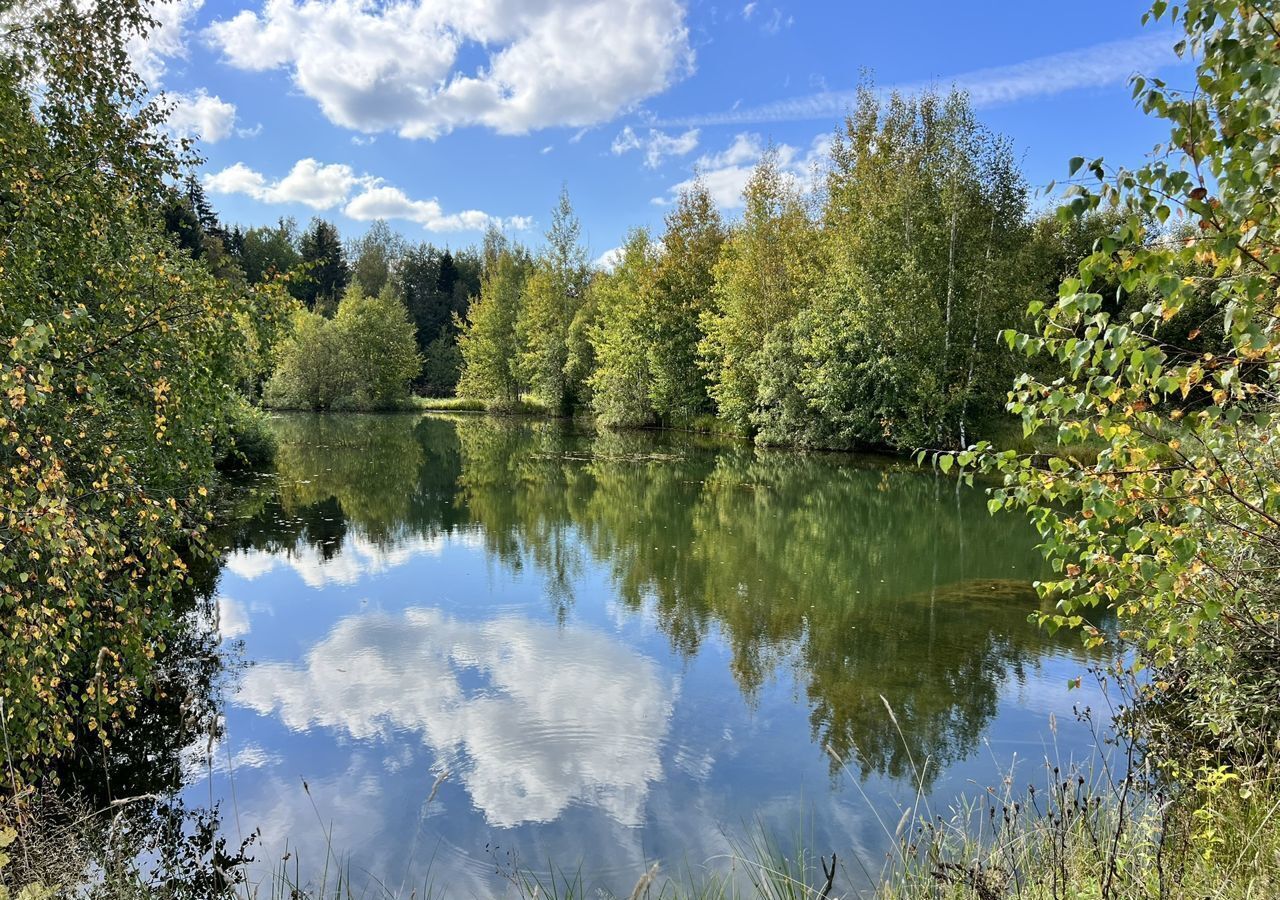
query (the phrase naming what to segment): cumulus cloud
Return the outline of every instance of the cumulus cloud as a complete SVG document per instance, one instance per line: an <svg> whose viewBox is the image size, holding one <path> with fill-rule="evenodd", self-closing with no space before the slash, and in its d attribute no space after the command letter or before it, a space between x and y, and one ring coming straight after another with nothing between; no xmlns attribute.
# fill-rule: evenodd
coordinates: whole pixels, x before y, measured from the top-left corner
<svg viewBox="0 0 1280 900"><path fill-rule="evenodd" d="M744 191L756 166L767 151L768 145L759 134L744 132L735 136L729 145L719 152L701 156L696 163L697 175L719 208L730 210L742 207ZM806 150L785 143L775 145L777 164L783 175L802 191L810 190L829 153L831 141L830 135L822 134L815 137ZM691 178L672 185L667 195L653 198L654 205L669 205L681 192L694 185L695 179Z"/></svg>
<svg viewBox="0 0 1280 900"><path fill-rule="evenodd" d="M543 0L534 4L517 0L420 0L378 5L349 0L268 0L262 6L210 24L206 34L231 65L247 70L288 69L300 91L315 100L332 123L364 132L394 131L407 138L435 138L458 127L480 125L508 135L551 126L597 124L662 91L692 70L693 56L680 0ZM486 54L485 63L468 72L457 66L462 48L478 48Z"/></svg>
<svg viewBox="0 0 1280 900"><path fill-rule="evenodd" d="M478 210L467 210L446 215L436 199L412 200L400 189L385 185L368 188L349 202L344 209L345 215L360 221L400 219L415 222L432 232L471 231L482 231L493 225L502 228L527 228L530 220L526 217L499 218Z"/></svg>
<svg viewBox="0 0 1280 900"><path fill-rule="evenodd" d="M235 105L215 95L209 95L203 88L191 93L169 95L175 103L168 119L168 125L178 137L198 138L209 143L218 142L234 133L237 111Z"/></svg>
<svg viewBox="0 0 1280 900"><path fill-rule="evenodd" d="M660 751L670 725L675 687L652 662L600 633L582 630L569 631L511 616L487 622L460 622L436 610L410 609L402 614L370 613L341 620L298 664L262 662L246 672L235 702L264 715L276 714L289 729L334 728L359 741L403 731L418 733L440 764L455 772L490 825L508 827L527 822L550 822L573 802L589 802L623 825L641 825L649 786L662 777Z"/></svg>
<svg viewBox="0 0 1280 900"><path fill-rule="evenodd" d="M153 89L161 86L171 60L186 58L188 31L203 4L203 0L174 0L174 2L158 3L151 7L149 13L157 23L144 37L133 36L129 41L126 49L135 69Z"/></svg>
<svg viewBox="0 0 1280 900"><path fill-rule="evenodd" d="M621 155L636 150L643 150L647 167L657 169L666 158L687 155L697 148L699 140L699 129L691 129L681 134L671 135L656 129L650 129L646 135L641 135L628 125L615 138L610 148L614 155Z"/></svg>
<svg viewBox="0 0 1280 900"><path fill-rule="evenodd" d="M624 248L619 246L607 250L595 259L592 264L594 268L606 272L612 272L622 260L624 253Z"/></svg>
<svg viewBox="0 0 1280 900"><path fill-rule="evenodd" d="M207 189L214 193L229 194L244 194L263 202L276 203L301 203L318 210L330 209L345 201L355 187L369 179L357 177L351 167L344 164L323 164L311 158L298 160L286 176L275 181L239 162L218 172L206 175L204 180Z"/></svg>
<svg viewBox="0 0 1280 900"><path fill-rule="evenodd" d="M532 220L522 216L502 218L477 210L446 213L436 199L416 200L377 177L358 174L347 164L325 164L309 158L297 162L286 176L275 181L240 162L205 176L204 181L209 192L225 194L243 194L267 203L301 203L318 210L332 209L341 205L345 214L356 220L396 219L416 222L431 231L443 232L484 230L492 224L502 228L523 229L529 227Z"/></svg>

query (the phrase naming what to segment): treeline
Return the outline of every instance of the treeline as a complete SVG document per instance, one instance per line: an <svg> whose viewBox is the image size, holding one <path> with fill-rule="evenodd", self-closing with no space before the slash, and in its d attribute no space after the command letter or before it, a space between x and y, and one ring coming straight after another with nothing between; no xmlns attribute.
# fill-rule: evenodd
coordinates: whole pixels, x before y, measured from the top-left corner
<svg viewBox="0 0 1280 900"><path fill-rule="evenodd" d="M470 248L457 253L425 243L412 244L379 220L362 236L345 243L333 223L317 218L301 231L294 219L282 218L274 225L228 228L219 221L198 181L189 176L171 199L165 213L166 227L179 243L225 278L251 286L278 280L302 308L295 313L291 339L283 347L265 400L272 406L316 408L384 408L404 401L408 389L427 396L449 396L455 391L462 363L457 345L458 319L466 315L470 298L479 292L483 261L480 253ZM361 323L378 322L374 332L365 331ZM360 309L342 313L347 304Z"/></svg>
<svg viewBox="0 0 1280 900"><path fill-rule="evenodd" d="M995 341L998 330L1022 324L1029 301L1056 293L1057 284L1110 225L1103 215L1067 224L1029 217L1028 190L1008 142L979 124L964 93L880 99L865 88L810 185L786 169L772 150L760 162L745 189L742 219L726 223L701 182L679 196L659 236L633 229L611 272L589 271L567 197L562 197L544 248L536 254L493 235L486 244L481 292L462 323L460 394L504 405L529 394L562 413L585 407L608 426L727 427L765 443L821 447L959 445L993 425L1017 368L1015 358Z"/></svg>
<svg viewBox="0 0 1280 900"><path fill-rule="evenodd" d="M634 228L608 272L591 265L567 191L563 191L541 248L530 249L492 228L479 249L452 250L408 242L381 222L345 245L334 225L318 218L301 232L292 220L245 229L222 227L193 180L168 214L170 233L215 270L251 286L279 280L301 306L274 360L274 375L259 388L264 404L278 408L375 409L405 405L408 394L472 397L500 410L531 398L558 415L587 411L605 426L731 430L764 443L830 448L960 446L999 430L1009 385L1024 365L995 338L1002 329L1023 327L1029 302L1054 296L1059 284L1118 222L1102 212L1076 218L1031 215L1027 188L1008 141L979 124L964 93L881 99L868 87L832 141L820 171L802 179L768 151L745 187L741 218L727 222L699 180L678 197L658 235Z"/></svg>

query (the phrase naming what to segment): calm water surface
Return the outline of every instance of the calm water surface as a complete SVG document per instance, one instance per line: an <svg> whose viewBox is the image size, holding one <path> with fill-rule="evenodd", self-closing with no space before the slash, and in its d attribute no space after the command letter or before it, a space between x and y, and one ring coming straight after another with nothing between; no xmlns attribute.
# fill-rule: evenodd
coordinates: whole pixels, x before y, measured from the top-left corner
<svg viewBox="0 0 1280 900"><path fill-rule="evenodd" d="M562 424L467 417L335 416L277 418L278 470L249 494L224 536L228 551L217 599L223 645L240 663L225 690L226 735L209 765L193 765L192 799L221 801L230 834L262 828L258 867L284 855L317 878L328 846L359 879L371 872L392 889L433 883L453 895L503 895L510 867L581 869L585 884L626 893L653 859L671 869L725 869L742 837L763 826L785 843L802 830L813 852L840 852L849 882L881 867L891 830L921 783L936 812L976 786L994 785L1015 758L1029 782L1046 752L1085 756L1087 737L1070 710L1097 699L1065 684L1089 665L1074 636L1050 637L1026 621L1038 603L1029 583L1042 571L1033 536L1019 517L989 518L981 491L886 460L771 452L668 434L589 434Z"/></svg>

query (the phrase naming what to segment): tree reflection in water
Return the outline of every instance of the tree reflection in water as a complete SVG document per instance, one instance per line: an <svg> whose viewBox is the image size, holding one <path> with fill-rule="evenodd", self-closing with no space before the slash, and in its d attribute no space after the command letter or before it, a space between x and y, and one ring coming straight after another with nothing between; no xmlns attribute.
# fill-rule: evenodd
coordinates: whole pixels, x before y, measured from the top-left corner
<svg viewBox="0 0 1280 900"><path fill-rule="evenodd" d="M785 669L804 687L813 739L867 773L913 778L909 757L933 760L925 778L972 752L996 711L1001 687L1045 655L1076 648L1073 636L1050 637L1026 619L1039 603L1029 582L1041 571L1032 536L1017 519L990 519L982 492L890 460L766 451L677 433L587 433L559 423L485 417L390 416L285 416L274 421L280 444L277 490L265 492L225 538L228 548L313 555L321 568L346 552L391 555L408 545L466 531L482 542L488 556L513 569L530 568L545 580L545 595L562 621L573 609L575 591L587 566L606 566L621 607L651 614L675 651L691 660L714 635L728 647L733 678L749 703Z"/></svg>

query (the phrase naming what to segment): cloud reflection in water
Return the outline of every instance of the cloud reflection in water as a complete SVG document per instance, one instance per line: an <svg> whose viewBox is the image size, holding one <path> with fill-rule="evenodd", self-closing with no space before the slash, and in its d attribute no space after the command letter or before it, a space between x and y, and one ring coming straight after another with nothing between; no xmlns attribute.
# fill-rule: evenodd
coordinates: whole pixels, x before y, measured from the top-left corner
<svg viewBox="0 0 1280 900"><path fill-rule="evenodd" d="M409 609L402 614L372 613L342 619L298 664L262 663L247 670L236 702L265 715L277 713L291 730L304 731L314 727L339 729L358 740L373 740L392 731L418 732L434 753L438 765L453 769L491 826L553 821L573 802L600 808L621 825L641 825L649 785L662 777L660 751L669 729L676 685L651 661L600 632L582 629L562 630L511 615L484 622L464 622L430 609Z"/></svg>

